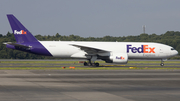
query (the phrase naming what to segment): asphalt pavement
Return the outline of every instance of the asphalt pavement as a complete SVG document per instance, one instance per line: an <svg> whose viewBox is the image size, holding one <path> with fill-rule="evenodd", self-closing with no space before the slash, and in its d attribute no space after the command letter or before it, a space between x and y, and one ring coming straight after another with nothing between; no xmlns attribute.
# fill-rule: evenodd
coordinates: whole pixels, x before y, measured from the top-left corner
<svg viewBox="0 0 180 101"><path fill-rule="evenodd" d="M180 101L180 70L0 70L0 101Z"/></svg>

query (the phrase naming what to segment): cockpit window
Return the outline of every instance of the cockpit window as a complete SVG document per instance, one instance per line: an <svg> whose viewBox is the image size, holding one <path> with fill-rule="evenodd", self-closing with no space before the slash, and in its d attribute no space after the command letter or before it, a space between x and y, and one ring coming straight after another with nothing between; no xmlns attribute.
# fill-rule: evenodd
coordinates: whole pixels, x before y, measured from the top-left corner
<svg viewBox="0 0 180 101"><path fill-rule="evenodd" d="M171 50L176 50L173 48L171 48Z"/></svg>

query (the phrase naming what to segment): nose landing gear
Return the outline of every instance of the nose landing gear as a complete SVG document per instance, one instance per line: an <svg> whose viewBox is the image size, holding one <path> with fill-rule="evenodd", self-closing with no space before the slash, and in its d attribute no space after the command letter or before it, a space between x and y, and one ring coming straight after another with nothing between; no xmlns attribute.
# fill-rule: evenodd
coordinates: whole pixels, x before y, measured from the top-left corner
<svg viewBox="0 0 180 101"><path fill-rule="evenodd" d="M164 66L164 63L159 64L162 66Z"/></svg>
<svg viewBox="0 0 180 101"><path fill-rule="evenodd" d="M163 64L164 60L166 61L168 59L161 59L161 61L160 66L164 66L164 62Z"/></svg>

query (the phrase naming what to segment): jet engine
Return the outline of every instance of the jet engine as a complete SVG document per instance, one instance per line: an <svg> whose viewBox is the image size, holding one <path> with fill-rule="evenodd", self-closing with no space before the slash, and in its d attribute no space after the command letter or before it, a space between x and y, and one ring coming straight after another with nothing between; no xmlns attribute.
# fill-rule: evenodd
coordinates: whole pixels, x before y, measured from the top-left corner
<svg viewBox="0 0 180 101"><path fill-rule="evenodd" d="M128 61L128 57L127 53L111 53L111 56L109 58L112 62L113 63L117 63L126 64Z"/></svg>

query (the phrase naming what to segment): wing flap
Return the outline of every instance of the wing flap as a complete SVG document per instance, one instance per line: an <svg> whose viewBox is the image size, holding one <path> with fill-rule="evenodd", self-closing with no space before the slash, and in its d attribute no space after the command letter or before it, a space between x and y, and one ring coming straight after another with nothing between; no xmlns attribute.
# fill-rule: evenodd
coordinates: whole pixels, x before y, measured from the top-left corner
<svg viewBox="0 0 180 101"><path fill-rule="evenodd" d="M109 51L97 48L93 47L80 45L74 44L69 44L76 47L77 47L86 52L89 54L95 54L102 53L109 52Z"/></svg>

